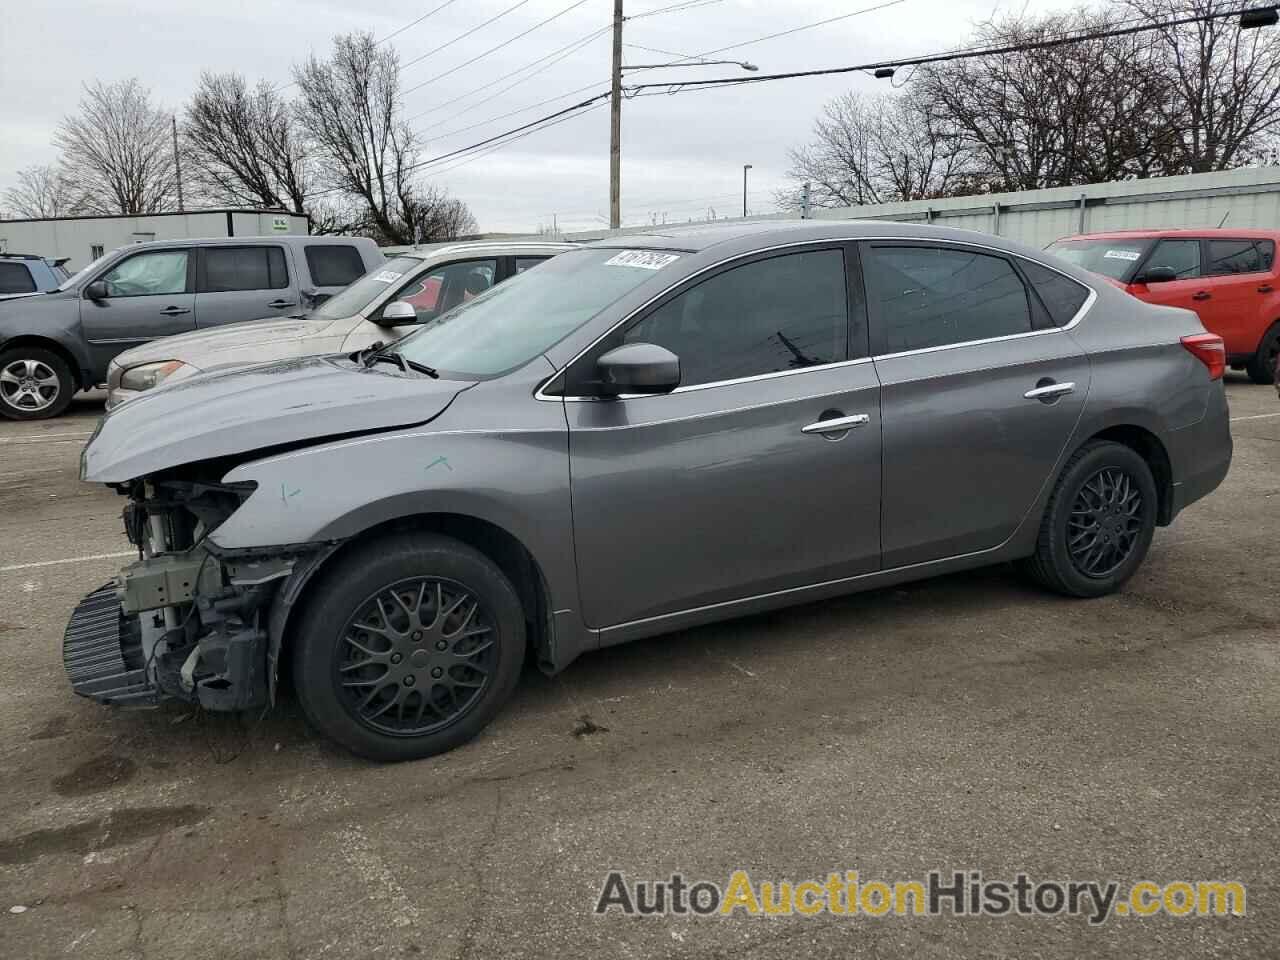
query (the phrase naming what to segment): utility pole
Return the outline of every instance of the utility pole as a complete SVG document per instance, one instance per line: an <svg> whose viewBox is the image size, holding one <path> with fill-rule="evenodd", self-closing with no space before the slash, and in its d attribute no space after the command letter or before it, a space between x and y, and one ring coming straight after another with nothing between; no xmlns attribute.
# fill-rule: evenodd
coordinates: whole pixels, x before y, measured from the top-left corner
<svg viewBox="0 0 1280 960"><path fill-rule="evenodd" d="M184 211L184 204L181 166L178 145L178 135L176 121L176 116L171 117L172 125L173 157L174 157L177 193L177 199L179 211Z"/></svg>
<svg viewBox="0 0 1280 960"><path fill-rule="evenodd" d="M748 215L748 192L747 188L748 176L748 171L753 168L751 164L744 164L743 169L743 218L745 219Z"/></svg>
<svg viewBox="0 0 1280 960"><path fill-rule="evenodd" d="M811 193L811 183L805 182L802 187L801 204L801 219L808 219L810 215ZM1078 231L1083 233L1084 231Z"/></svg>
<svg viewBox="0 0 1280 960"><path fill-rule="evenodd" d="M613 230L621 227L620 193L621 189L621 141L622 57L622 34L624 19L623 0L614 0L612 64L610 165L610 225Z"/></svg>

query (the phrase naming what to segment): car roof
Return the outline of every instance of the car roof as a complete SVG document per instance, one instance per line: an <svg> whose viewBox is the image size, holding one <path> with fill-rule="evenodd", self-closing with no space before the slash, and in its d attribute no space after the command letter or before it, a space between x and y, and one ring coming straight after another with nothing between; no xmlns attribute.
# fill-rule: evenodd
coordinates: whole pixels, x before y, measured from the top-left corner
<svg viewBox="0 0 1280 960"><path fill-rule="evenodd" d="M575 249L577 245L563 242L506 240L508 241L470 241L424 245L396 252L383 251L388 259L403 257L415 258L427 261L435 261L460 255L488 254L492 256L553 255Z"/></svg>
<svg viewBox="0 0 1280 960"><path fill-rule="evenodd" d="M1280 231L1274 230L1218 228L1170 228L1168 229L1135 229L1111 231L1073 235L1061 238L1063 240L1116 239L1204 238L1209 239L1280 239Z"/></svg>
<svg viewBox="0 0 1280 960"><path fill-rule="evenodd" d="M284 234L265 235L195 238L176 238L165 240L154 240L125 245L119 249L125 250L198 245L242 245L248 243L277 242L317 244L323 245L336 244L372 244L372 239L361 237Z"/></svg>

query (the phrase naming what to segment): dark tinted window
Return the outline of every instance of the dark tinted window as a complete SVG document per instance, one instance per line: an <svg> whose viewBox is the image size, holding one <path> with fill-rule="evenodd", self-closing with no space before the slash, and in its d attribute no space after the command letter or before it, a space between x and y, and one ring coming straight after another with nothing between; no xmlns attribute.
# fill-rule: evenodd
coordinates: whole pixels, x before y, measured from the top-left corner
<svg viewBox="0 0 1280 960"><path fill-rule="evenodd" d="M1193 239L1167 239L1159 241L1149 259L1142 268L1144 272L1153 267L1167 267L1173 270L1177 279L1191 279L1202 275L1201 268L1200 241Z"/></svg>
<svg viewBox="0 0 1280 960"><path fill-rule="evenodd" d="M1271 269L1274 257L1274 245L1270 240L1208 240L1208 264L1205 272L1209 275L1225 275L1267 271Z"/></svg>
<svg viewBox="0 0 1280 960"><path fill-rule="evenodd" d="M841 361L848 358L848 314L843 252L837 249L780 256L730 269L685 291L626 331L624 342L652 342L668 348L680 358L683 386L720 381Z"/></svg>
<svg viewBox="0 0 1280 960"><path fill-rule="evenodd" d="M289 286L282 249L275 247L229 247L209 247L204 250L204 279L199 292L222 292L279 289Z"/></svg>
<svg viewBox="0 0 1280 960"><path fill-rule="evenodd" d="M549 257L515 257L515 273L518 274L545 261Z"/></svg>
<svg viewBox="0 0 1280 960"><path fill-rule="evenodd" d="M12 262L0 262L0 294L15 294L33 292L37 289L30 272L24 264Z"/></svg>
<svg viewBox="0 0 1280 960"><path fill-rule="evenodd" d="M1023 260L1021 264L1025 274L1048 311L1053 323L1059 326L1064 326L1072 320L1089 295L1089 290L1077 282L1055 271L1033 262Z"/></svg>
<svg viewBox="0 0 1280 960"><path fill-rule="evenodd" d="M358 249L354 245L342 244L310 245L305 247L305 254L311 276L317 286L346 286L364 274L366 270Z"/></svg>
<svg viewBox="0 0 1280 960"><path fill-rule="evenodd" d="M867 249L865 261L869 306L878 323L879 352L892 353L1027 332L1032 328L1026 289L1010 263L1003 258L957 249L925 247L873 246Z"/></svg>

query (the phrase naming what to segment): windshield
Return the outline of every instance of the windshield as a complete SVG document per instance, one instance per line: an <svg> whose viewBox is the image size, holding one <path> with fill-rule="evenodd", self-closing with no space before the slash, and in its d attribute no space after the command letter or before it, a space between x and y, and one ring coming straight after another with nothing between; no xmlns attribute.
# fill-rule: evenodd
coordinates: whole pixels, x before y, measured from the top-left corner
<svg viewBox="0 0 1280 960"><path fill-rule="evenodd" d="M408 274L420 267L423 262L421 258L402 256L383 264L356 280L323 303L310 314L312 319L334 320L353 316L360 313L376 299L386 293L391 285L396 283Z"/></svg>
<svg viewBox="0 0 1280 960"><path fill-rule="evenodd" d="M496 376L523 365L592 318L606 307L680 258L681 254L647 250L587 249L565 253L498 285L432 321L396 343L394 350L408 359L439 369L442 376L457 378L484 378Z"/></svg>
<svg viewBox="0 0 1280 960"><path fill-rule="evenodd" d="M1149 238L1064 240L1057 241L1048 247L1048 251L1079 267L1124 283L1129 282L1136 267L1153 242Z"/></svg>
<svg viewBox="0 0 1280 960"><path fill-rule="evenodd" d="M80 281L96 270L108 260L117 251L111 251L97 258L68 279L57 288L59 292L65 291L79 284Z"/></svg>

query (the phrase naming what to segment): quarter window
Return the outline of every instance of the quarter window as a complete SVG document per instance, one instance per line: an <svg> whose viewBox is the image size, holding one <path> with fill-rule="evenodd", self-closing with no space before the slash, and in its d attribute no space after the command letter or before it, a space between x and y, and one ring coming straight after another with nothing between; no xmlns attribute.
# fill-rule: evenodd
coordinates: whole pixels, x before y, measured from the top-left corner
<svg viewBox="0 0 1280 960"><path fill-rule="evenodd" d="M1010 263L1003 258L959 249L875 245L865 248L865 268L871 312L878 328L878 352L893 353L1029 332L1032 324L1026 289Z"/></svg>
<svg viewBox="0 0 1280 960"><path fill-rule="evenodd" d="M11 262L0 263L0 294L17 294L34 292L36 288L32 275L28 268L23 264Z"/></svg>
<svg viewBox="0 0 1280 960"><path fill-rule="evenodd" d="M217 246L203 249L204 277L198 290L209 293L277 289L287 288L289 284L283 251L280 247L245 247Z"/></svg>
<svg viewBox="0 0 1280 960"><path fill-rule="evenodd" d="M519 274L530 268L538 265L544 262L549 257L516 257L514 265L516 274Z"/></svg>
<svg viewBox="0 0 1280 960"><path fill-rule="evenodd" d="M667 348L680 357L682 386L722 381L848 360L849 331L846 281L843 250L822 250L774 257L727 270L680 294L628 329L623 342L651 342Z"/></svg>
<svg viewBox="0 0 1280 960"><path fill-rule="evenodd" d="M185 249L144 253L127 258L102 277L111 297L182 294L187 290L188 253Z"/></svg>
<svg viewBox="0 0 1280 960"><path fill-rule="evenodd" d="M1268 240L1208 240L1208 255L1207 274L1215 276L1270 271L1274 260L1274 244Z"/></svg>
<svg viewBox="0 0 1280 960"><path fill-rule="evenodd" d="M358 249L351 244L314 244L305 246L305 256L313 282L319 286L331 286L344 287L364 274L366 269Z"/></svg>
<svg viewBox="0 0 1280 960"><path fill-rule="evenodd" d="M1144 271L1153 267L1168 267L1173 269L1177 279L1190 279L1202 276L1201 269L1200 241L1194 239L1160 240L1144 267Z"/></svg>
<svg viewBox="0 0 1280 960"><path fill-rule="evenodd" d="M1024 273L1046 308L1053 323L1058 326L1064 326L1072 320L1086 301L1090 291L1086 287L1062 274L1034 262L1020 261Z"/></svg>

